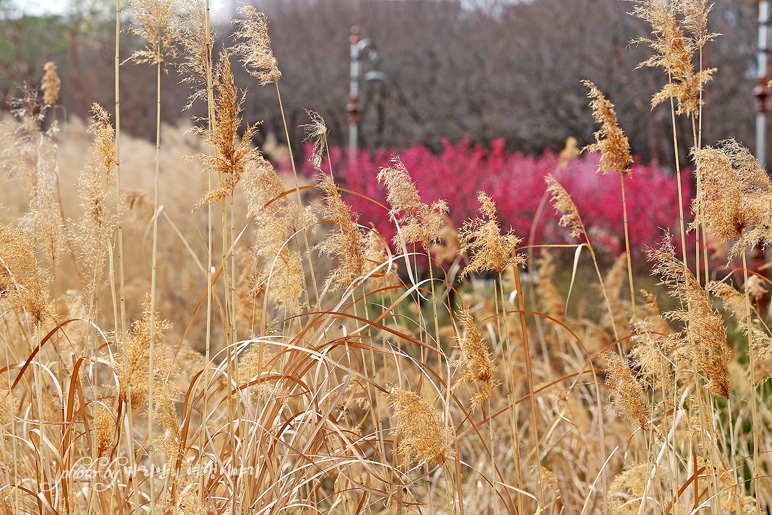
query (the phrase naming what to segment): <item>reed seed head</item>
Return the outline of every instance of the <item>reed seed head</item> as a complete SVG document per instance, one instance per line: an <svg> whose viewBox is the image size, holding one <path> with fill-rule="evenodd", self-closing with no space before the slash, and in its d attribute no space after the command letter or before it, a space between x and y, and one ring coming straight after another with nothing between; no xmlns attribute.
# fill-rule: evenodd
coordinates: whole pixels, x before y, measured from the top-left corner
<svg viewBox="0 0 772 515"><path fill-rule="evenodd" d="M495 204L489 195L483 192L478 192L478 200L481 204L479 217L465 222L459 233L461 247L460 252L471 254L469 265L462 271L462 276L471 272L494 271L501 273L508 267L521 265L525 263L525 258L517 254L517 247L522 240L511 231L506 234L501 235Z"/></svg>
<svg viewBox="0 0 772 515"><path fill-rule="evenodd" d="M580 156L581 152L578 146L578 142L576 138L570 135L566 140L564 148L561 151L559 155L559 162L556 168L556 171L561 171L567 169L570 163L575 159Z"/></svg>
<svg viewBox="0 0 772 515"><path fill-rule="evenodd" d="M249 125L240 136L239 131L243 118L242 112L245 94L236 87L230 64L230 57L227 51L223 50L218 61L216 72L216 92L214 116L211 132L204 130L199 131L215 150L210 154L200 154L195 157L204 163L209 170L217 174L219 182L218 187L206 195L198 204L213 203L232 195L250 163L260 159L258 150L252 147L251 141L258 128L258 124Z"/></svg>
<svg viewBox="0 0 772 515"><path fill-rule="evenodd" d="M452 446L453 438L453 430L443 422L441 414L426 400L417 393L393 387L389 397L390 407L394 410L395 424L394 430L399 441L397 452L402 455L408 464L430 462L441 464L454 455Z"/></svg>
<svg viewBox="0 0 772 515"><path fill-rule="evenodd" d="M46 273L39 267L35 254L35 248L33 242L19 229L8 226L0 222L0 302L5 303L12 309L19 309L26 313L33 323L39 322L53 315L54 310L49 301L48 285L50 281Z"/></svg>
<svg viewBox="0 0 772 515"><path fill-rule="evenodd" d="M606 351L602 356L605 366L606 378L605 382L615 395L612 405L616 410L631 422L644 429L648 423L648 412L643 401L643 389L641 385L633 376L626 360L613 351Z"/></svg>
<svg viewBox="0 0 772 515"><path fill-rule="evenodd" d="M142 38L147 42L146 47L133 53L131 59L139 63L146 63L154 65L164 62L167 57L174 55L174 44L178 37L178 17L176 0L129 0L137 22L130 30L133 34Z"/></svg>
<svg viewBox="0 0 772 515"><path fill-rule="evenodd" d="M317 173L318 187L323 193L323 199L324 203L323 216L332 221L336 226L327 239L318 244L316 248L322 253L332 257L337 257L339 261L338 267L332 270L326 281L326 286L333 291L343 286L348 286L364 275L366 260L364 252L367 242L357 223L358 217L342 199L331 175L321 171Z"/></svg>
<svg viewBox="0 0 772 515"><path fill-rule="evenodd" d="M391 254L389 247L387 243L373 226L367 233L364 252L365 261L362 273L369 276L369 280L373 289L380 289L400 285L400 280L397 271L397 264Z"/></svg>
<svg viewBox="0 0 772 515"><path fill-rule="evenodd" d="M323 158L322 157L327 145L327 138L328 130L322 117L317 113L306 109L306 113L312 122L303 126L306 136L305 141L311 141L313 144L313 150L310 160L314 167L317 171L321 170Z"/></svg>
<svg viewBox="0 0 772 515"><path fill-rule="evenodd" d="M671 296L676 297L684 308L677 309L664 314L669 320L684 323L685 329L675 337L680 338L679 352L692 362L697 371L703 374L708 388L717 396L727 396L729 392L728 364L731 359L732 352L727 343L726 330L721 316L712 306L706 292L681 260L675 257L675 251L668 233L658 249L649 249L649 260L654 262L653 273L660 276L662 283L669 287Z"/></svg>
<svg viewBox="0 0 772 515"><path fill-rule="evenodd" d="M197 0L182 0L180 4L179 23L176 35L178 44L181 48L181 57L178 67L183 76L181 82L190 85L191 91L184 109L188 109L199 99L206 100L208 76L212 66L212 52L215 36L211 20L208 26L204 1ZM207 32L209 45L207 45Z"/></svg>
<svg viewBox="0 0 772 515"><path fill-rule="evenodd" d="M49 61L44 66L44 74L42 80L41 88L43 92L43 100L46 105L55 105L59 97L61 85L61 81L56 71L56 67L54 63Z"/></svg>
<svg viewBox="0 0 772 515"><path fill-rule="evenodd" d="M690 228L695 229L703 223L707 230L718 239L723 242L743 236L748 247L772 241L772 184L768 176L748 149L732 139L721 142L715 147L708 146L693 150L696 172L702 186L693 202L693 209L696 214ZM737 241L731 248L728 258L730 260L742 251L741 241Z"/></svg>
<svg viewBox="0 0 772 515"><path fill-rule="evenodd" d="M233 22L237 27L234 38L239 42L233 48L234 53L239 55L245 67L250 74L257 78L261 86L277 82L281 76L276 59L274 57L268 32L268 22L264 13L256 10L254 6L243 3L237 10L238 14L245 18Z"/></svg>
<svg viewBox="0 0 772 515"><path fill-rule="evenodd" d="M402 247L414 243L420 243L426 248L439 240L439 233L444 224L444 216L448 211L448 206L444 200L439 200L429 205L422 202L418 191L409 173L399 158L393 158L390 166L382 169L376 178L387 186L387 200L391 208L390 215L398 226L398 233L394 240L396 245Z"/></svg>
<svg viewBox="0 0 772 515"><path fill-rule="evenodd" d="M463 369L463 374L459 382L454 385L454 389L463 384L475 383L479 388L478 392L471 398L472 409L479 408L498 383L493 377L493 365L490 352L476 327L474 319L465 306L458 316L465 329L465 337L458 339L462 355L458 365Z"/></svg>
<svg viewBox="0 0 772 515"><path fill-rule="evenodd" d="M582 151L601 152L601 158L598 172L606 173L610 170L615 170L623 176L630 176L633 159L630 153L628 138L618 124L614 106L592 82L585 80L583 84L590 89L588 97L592 99L590 105L593 111L593 117L596 122L601 124L601 129L595 132L596 143L586 146Z"/></svg>
<svg viewBox="0 0 772 515"><path fill-rule="evenodd" d="M653 38L636 38L632 43L649 45L655 54L638 67L660 67L668 76L668 83L652 99L651 108L671 98L676 99L678 103L677 114L697 115L701 103L700 94L704 85L712 79L715 69L705 69L695 73L693 62L693 53L717 36L707 31L707 21L711 6L701 0L678 0L667 2L661 2L657 0L631 0L636 4L633 14L651 25ZM691 34L691 38L685 34L684 29Z"/></svg>
<svg viewBox="0 0 772 515"><path fill-rule="evenodd" d="M551 194L551 200L555 211L560 213L561 217L559 221L559 226L569 228L571 232L571 236L575 238L587 237L586 231L581 219L577 208L568 192L558 182L551 173L544 177L547 184L547 192Z"/></svg>

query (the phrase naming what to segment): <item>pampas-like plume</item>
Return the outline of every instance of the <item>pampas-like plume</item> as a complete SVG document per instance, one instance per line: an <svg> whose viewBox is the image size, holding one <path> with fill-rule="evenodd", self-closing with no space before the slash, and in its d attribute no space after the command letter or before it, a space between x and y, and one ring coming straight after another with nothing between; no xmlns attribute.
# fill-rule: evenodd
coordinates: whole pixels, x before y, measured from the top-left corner
<svg viewBox="0 0 772 515"><path fill-rule="evenodd" d="M373 289L379 289L399 285L400 281L397 271L397 263L393 260L387 243L373 227L367 233L364 253L365 261L364 268L361 272L365 275L369 275L369 280Z"/></svg>
<svg viewBox="0 0 772 515"><path fill-rule="evenodd" d="M128 400L126 387L130 385L132 409L136 412L147 404L150 381L154 381L154 411L163 408L164 404L159 399L160 392L171 387L168 378L173 368L172 360L164 344L163 333L171 327L168 321L161 319L160 314L156 313L154 319L154 327L151 327L150 301L147 297L143 304L142 318L134 322L130 331L127 336L127 341L121 344L125 346L128 363L128 378L123 365L119 360L122 353L116 355L115 370L117 370L120 387L119 397L124 403ZM148 367L151 333L155 341L154 350L154 369L153 378L149 377Z"/></svg>
<svg viewBox="0 0 772 515"><path fill-rule="evenodd" d="M747 247L753 247L759 243L772 241L772 214L770 207L772 200L772 184L769 178L750 151L732 139L721 142L717 147L706 146L693 151L697 174L702 186L693 202L693 210L697 214L690 228L697 228L701 223L718 239L723 242L743 236ZM728 258L730 260L742 251L741 241L737 241L731 248Z"/></svg>
<svg viewBox="0 0 772 515"><path fill-rule="evenodd" d="M538 268L534 282L536 286L536 291L539 296L539 307L542 312L559 320L564 322L566 316L565 307L565 301L558 291L552 279L556 271L556 267L551 252L544 251L536 264Z"/></svg>
<svg viewBox="0 0 772 515"><path fill-rule="evenodd" d="M721 315L713 309L705 291L683 262L675 257L674 248L668 233L659 248L649 250L649 260L654 262L653 273L660 276L663 284L669 286L671 296L678 298L685 308L668 312L664 315L670 320L684 323L686 328L680 335L679 351L694 364L696 370L705 376L706 386L717 396L727 396L729 392L728 366L732 352L726 342L726 331Z"/></svg>
<svg viewBox="0 0 772 515"><path fill-rule="evenodd" d="M144 48L136 51L132 54L131 59L139 63L158 64L164 62L165 58L173 52L173 44L177 38L177 23L176 0L131 0L130 4L134 12L135 17L139 23L134 25L131 29L132 33L146 40L148 45Z"/></svg>
<svg viewBox="0 0 772 515"><path fill-rule="evenodd" d="M467 308L464 308L458 316L465 329L466 335L458 341L463 355L457 364L463 369L463 374L460 380L454 385L454 389L465 383L474 383L479 385L479 391L471 398L472 409L479 407L498 383L493 377L493 366L490 352L475 325L474 319Z"/></svg>
<svg viewBox="0 0 772 515"><path fill-rule="evenodd" d="M465 222L459 234L461 245L460 252L471 254L470 264L462 271L462 277L470 272L495 271L500 273L510 266L517 266L525 263L525 258L517 253L517 245L523 240L514 235L511 231L504 235L501 234L495 204L491 198L483 192L478 192L478 200L481 204L479 217Z"/></svg>
<svg viewBox="0 0 772 515"><path fill-rule="evenodd" d="M300 308L299 298L303 290L303 271L299 252L290 249L289 245L285 245L289 235L310 224L314 221L309 211L300 211L297 205L288 201L287 196L281 197L285 189L283 182L269 162L259 156L247 166L245 177L245 189L247 193L249 217L254 217L256 225L255 236L255 252L263 268L258 284L262 287L270 277L269 300L285 308L288 313L297 313Z"/></svg>
<svg viewBox="0 0 772 515"><path fill-rule="evenodd" d="M198 154L195 158L203 162L208 169L217 173L219 180L218 187L203 198L198 205L216 202L232 194L250 162L259 160L259 152L251 144L251 140L259 124L248 126L240 137L239 130L242 120L242 108L245 96L239 93L234 80L227 51L223 51L218 62L216 73L216 92L214 116L211 133L205 129L198 130L215 150L210 154Z"/></svg>
<svg viewBox="0 0 772 515"><path fill-rule="evenodd" d="M357 224L358 217L343 200L331 176L321 171L317 173L318 181L318 187L323 193L324 203L323 216L334 222L335 228L328 238L318 244L316 248L321 252L329 256L338 258L339 262L338 267L332 270L326 281L326 287L333 291L342 286L349 286L364 274L366 262L364 251L367 240Z"/></svg>
<svg viewBox="0 0 772 515"><path fill-rule="evenodd" d="M622 299L623 288L626 271L626 258L625 254L620 254L614 261L603 282L607 293L613 315L613 322L608 314L604 314L601 320L603 327L610 328L614 326L622 328L629 326L629 319L631 308L629 304Z"/></svg>
<svg viewBox="0 0 772 515"><path fill-rule="evenodd" d="M322 117L317 113L306 110L307 115L311 118L311 123L304 126L307 141L313 141L313 152L310 160L317 171L318 188L322 191L324 203L323 216L334 223L336 227L328 238L317 245L317 249L328 256L339 258L340 265L331 272L325 286L334 291L340 287L350 285L365 273L366 258L363 252L368 241L358 226L358 214L352 212L351 207L343 201L331 175L322 170L322 155L326 147L327 128Z"/></svg>
<svg viewBox="0 0 772 515"><path fill-rule="evenodd" d="M624 176L631 174L631 166L633 161L630 150L628 139L623 130L619 127L616 116L614 106L591 81L585 80L583 84L590 89L588 97L592 99L590 105L593 111L593 119L601 125L601 129L595 132L596 143L587 146L582 150L592 152L601 152L601 158L598 171L604 173L612 169Z"/></svg>
<svg viewBox="0 0 772 515"><path fill-rule="evenodd" d="M391 207L390 215L400 228L394 240L396 245L401 247L414 243L421 243L426 249L433 243L439 240L439 233L444 224L443 216L448 212L448 206L444 200L438 200L430 205L422 203L417 189L408 171L398 158L393 158L391 166L381 169L377 177L378 181L385 184L388 192L387 201Z"/></svg>
<svg viewBox="0 0 772 515"><path fill-rule="evenodd" d="M695 115L698 111L700 104L700 92L706 83L711 80L715 69L709 69L694 73L693 53L707 42L713 39L716 35L707 31L707 16L711 8L705 1L681 0L664 3L657 0L631 0L637 3L632 14L650 23L654 38L639 38L632 41L636 44L645 43L653 49L654 55L644 62L640 63L639 67L661 67L668 75L670 81L652 99L651 104L652 108L672 97L678 101L677 114ZM683 15L685 28L692 34L692 38L686 36L679 25L677 15Z"/></svg>
<svg viewBox="0 0 772 515"><path fill-rule="evenodd" d="M612 406L629 421L645 428L648 423L648 413L643 400L643 389L639 382L634 378L626 361L613 351L608 351L601 355L605 364L606 378L605 382L614 393L616 397L612 402Z"/></svg>
<svg viewBox="0 0 772 515"><path fill-rule="evenodd" d="M182 82L188 84L192 89L184 109L189 109L195 101L201 99L205 100L207 95L207 73L212 55L212 48L215 37L212 25L207 26L207 18L204 3L199 0L183 0L181 4L180 21L177 33L177 41L182 50L179 68L183 75ZM206 45L206 36L208 30L210 46Z"/></svg>
<svg viewBox="0 0 772 515"><path fill-rule="evenodd" d="M256 10L252 5L243 4L237 9L237 13L245 18L233 21L238 26L234 38L239 42L233 48L234 53L240 56L245 67L249 73L258 79L261 86L277 82L281 76L276 59L274 58L268 33L268 24L265 14Z"/></svg>
<svg viewBox="0 0 772 515"><path fill-rule="evenodd" d="M303 126L306 136L305 141L311 141L313 144L313 150L310 160L314 167L317 171L321 170L323 154L327 146L327 139L328 129L322 117L317 113L306 109L306 113L312 122Z"/></svg>
<svg viewBox="0 0 772 515"><path fill-rule="evenodd" d="M61 81L56 71L56 65L52 62L47 62L44 66L44 74L42 79L41 88L43 92L43 100L46 105L55 105L58 99L61 86Z"/></svg>
<svg viewBox="0 0 772 515"><path fill-rule="evenodd" d="M97 457L103 457L107 456L114 439L116 426L114 416L111 411L102 405L97 405L95 420L96 432L96 437Z"/></svg>
<svg viewBox="0 0 772 515"><path fill-rule="evenodd" d="M4 425L10 423L17 414L19 409L20 403L11 390L8 378L6 373L0 374L0 425Z"/></svg>
<svg viewBox="0 0 772 515"><path fill-rule="evenodd" d="M713 40L721 34L709 32L708 27L708 17L714 5L706 0L679 0L676 4L676 8L683 16L682 24L686 32L691 35L691 39L698 48L702 48L707 43Z"/></svg>
<svg viewBox="0 0 772 515"><path fill-rule="evenodd" d="M587 239L587 234L581 219L577 208L568 192L558 182L551 173L544 177L548 186L547 190L552 196L551 200L555 211L561 213L561 217L559 221L559 225L570 229L572 237L577 238L583 236Z"/></svg>
<svg viewBox="0 0 772 515"><path fill-rule="evenodd" d="M566 139L564 148L561 151L559 155L559 162L556 168L557 171L561 171L567 169L570 163L581 154L581 150L578 147L578 143L576 137L571 136Z"/></svg>
<svg viewBox="0 0 772 515"><path fill-rule="evenodd" d="M724 282L714 282L708 285L708 290L717 298L721 300L726 311L734 317L739 323L746 324L747 320L745 299L744 295L728 284Z"/></svg>
<svg viewBox="0 0 772 515"><path fill-rule="evenodd" d="M417 393L393 387L389 397L390 406L394 410L395 422L394 430L399 440L397 452L403 456L407 464L416 463L433 462L441 464L454 455L452 447L453 437L453 432L443 421L440 413L427 401Z"/></svg>
<svg viewBox="0 0 772 515"><path fill-rule="evenodd" d="M31 240L25 236L21 230L4 225L0 221L0 303L6 304L13 309L21 308L26 313L33 323L41 321L53 314L53 307L49 302L48 290L49 278L40 268L35 256L35 249Z"/></svg>
<svg viewBox="0 0 772 515"><path fill-rule="evenodd" d="M114 131L106 111L97 104L92 107L93 121L89 130L93 137L90 162L79 177L81 205L84 210L78 225L71 231L71 238L77 245L79 257L78 263L86 283L87 306L93 306L93 298L106 260L109 243L117 223L116 214L109 204L114 192L115 170L117 159L114 138Z"/></svg>

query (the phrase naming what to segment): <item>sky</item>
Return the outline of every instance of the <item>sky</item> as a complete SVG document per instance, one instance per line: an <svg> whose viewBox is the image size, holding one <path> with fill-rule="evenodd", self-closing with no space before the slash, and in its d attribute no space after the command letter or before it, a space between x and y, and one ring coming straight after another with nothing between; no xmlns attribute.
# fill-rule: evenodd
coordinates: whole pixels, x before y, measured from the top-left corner
<svg viewBox="0 0 772 515"><path fill-rule="evenodd" d="M64 14L73 2L77 2L80 0L12 0L12 3L25 13L32 14ZM232 2L232 0L210 0L210 6L214 19L223 14ZM122 4L126 5L126 1L122 0Z"/></svg>

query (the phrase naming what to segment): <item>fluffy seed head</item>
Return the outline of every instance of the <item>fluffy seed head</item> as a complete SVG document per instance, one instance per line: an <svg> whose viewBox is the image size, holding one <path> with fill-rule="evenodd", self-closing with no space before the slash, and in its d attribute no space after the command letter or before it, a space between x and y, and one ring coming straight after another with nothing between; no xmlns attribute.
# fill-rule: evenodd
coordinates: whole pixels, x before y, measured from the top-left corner
<svg viewBox="0 0 772 515"><path fill-rule="evenodd" d="M587 237L586 231L578 212L577 208L568 192L558 182L551 173L544 177L548 186L547 191L552 195L551 200L555 211L560 213L561 217L558 224L562 227L568 227L571 232L571 236L575 238Z"/></svg>
<svg viewBox="0 0 772 515"><path fill-rule="evenodd" d="M326 286L335 290L342 286L348 286L364 274L366 259L364 253L366 240L357 223L358 215L352 212L350 206L344 202L332 178L329 174L320 171L318 175L318 188L323 192L324 200L323 216L334 222L335 228L328 238L316 246L319 251L329 256L337 257L339 261L339 266L331 272L327 279Z"/></svg>
<svg viewBox="0 0 772 515"><path fill-rule="evenodd" d="M237 13L245 18L233 22L238 26L234 37L238 42L233 49L234 53L240 56L245 67L249 73L258 79L261 86L277 82L281 76L276 59L274 58L270 39L268 35L268 22L264 13L257 11L252 5L244 4L238 8Z"/></svg>
<svg viewBox="0 0 772 515"><path fill-rule="evenodd" d="M707 17L712 7L702 0L677 0L665 3L658 0L634 0L636 5L632 14L646 21L651 25L653 38L636 38L632 43L649 45L654 52L653 56L639 65L639 67L660 67L668 75L669 81L652 99L651 108L671 98L677 99L678 104L677 114L696 115L700 106L700 92L706 83L711 80L715 69L707 69L694 73L693 57L694 52L717 35L707 31ZM683 21L683 29L679 22L679 16ZM692 36L685 35L684 29Z"/></svg>
<svg viewBox="0 0 772 515"><path fill-rule="evenodd" d="M605 366L606 376L605 384L614 392L616 397L612 403L615 409L631 422L645 428L648 422L648 414L643 401L643 390L640 384L633 376L626 361L613 351L607 351L602 355Z"/></svg>
<svg viewBox="0 0 772 515"><path fill-rule="evenodd" d="M459 340L462 356L458 363L463 370L462 379L453 387L455 388L465 383L476 383L479 387L478 392L471 398L472 409L479 407L498 383L493 377L493 366L490 352L476 327L474 320L468 309L464 308L458 316L465 329L465 336Z"/></svg>
<svg viewBox="0 0 772 515"><path fill-rule="evenodd" d="M61 81L56 71L56 65L52 62L47 62L44 66L44 74L42 80L41 88L43 91L43 100L46 105L55 105L58 99L61 86Z"/></svg>
<svg viewBox="0 0 772 515"><path fill-rule="evenodd" d="M395 417L395 426L394 430L399 440L397 452L402 455L408 464L415 463L432 462L441 464L454 455L452 447L453 435L452 429L443 422L441 414L427 401L417 393L397 388L392 388L389 398L389 402Z"/></svg>
<svg viewBox="0 0 772 515"><path fill-rule="evenodd" d="M671 296L676 297L685 308L671 311L664 315L671 321L676 321L684 324L685 328L676 338L681 340L678 344L679 352L692 362L697 372L703 374L707 387L717 396L727 396L729 392L728 364L732 353L727 343L726 330L721 316L712 306L706 292L681 260L675 257L675 251L668 233L659 248L649 250L649 260L654 262L653 273L660 276L662 283L669 287Z"/></svg>
<svg viewBox="0 0 772 515"><path fill-rule="evenodd" d="M623 175L630 176L632 161L628 139L624 132L618 125L614 106L592 82L586 80L582 83L591 90L587 96L592 99L590 105L593 111L593 117L596 122L601 124L601 129L595 132L596 143L587 146L582 150L592 152L601 152L601 158L598 171L604 173L612 169Z"/></svg>
<svg viewBox="0 0 772 515"><path fill-rule="evenodd" d="M426 249L433 243L439 240L439 233L444 224L444 216L448 211L448 206L444 200L436 201L430 205L422 203L417 189L408 171L398 158L393 158L391 166L382 169L377 176L378 181L385 184L388 192L387 200L391 207L390 214L392 218L400 227L394 243L400 247L415 243L421 243Z"/></svg>
<svg viewBox="0 0 772 515"><path fill-rule="evenodd" d="M137 23L131 29L132 33L146 40L147 44L145 48L134 52L131 59L139 63L160 64L169 56L173 55L173 44L177 38L178 22L176 8L176 0L131 0L131 4Z"/></svg>
<svg viewBox="0 0 772 515"><path fill-rule="evenodd" d="M772 241L772 184L769 178L750 151L732 139L721 142L717 147L706 146L693 152L697 175L700 180L701 188L693 202L693 210L697 214L691 228L696 228L703 223L709 232L722 242L743 236L747 245L751 247L759 243ZM730 260L742 251L741 242L737 241L731 249L729 256Z"/></svg>
<svg viewBox="0 0 772 515"><path fill-rule="evenodd" d="M181 58L178 66L183 76L181 82L188 84L192 88L185 109L189 109L196 100L206 99L207 91L208 71L212 65L212 49L215 36L211 23L207 26L207 19L204 2L196 0L182 0L180 6L179 27L177 33L177 42L181 49ZM209 44L207 47L207 31Z"/></svg>
<svg viewBox="0 0 772 515"><path fill-rule="evenodd" d="M576 137L571 136L566 139L564 148L561 151L559 155L559 162L556 168L557 171L561 171L567 169L570 163L582 153L578 147L578 143Z"/></svg>
<svg viewBox="0 0 772 515"><path fill-rule="evenodd" d="M53 310L48 301L48 277L39 267L35 254L35 249L32 242L21 230L7 226L0 222L0 303L7 304L13 309L20 309L24 311L33 323L41 321L53 314Z"/></svg>
<svg viewBox="0 0 772 515"><path fill-rule="evenodd" d="M306 136L305 141L311 141L313 144L313 150L310 160L316 170L321 170L323 154L327 145L327 138L328 130L322 117L317 113L306 109L306 113L312 122L303 126Z"/></svg>
<svg viewBox="0 0 772 515"><path fill-rule="evenodd" d="M460 252L467 253L471 255L469 265L463 270L462 276L471 272L496 271L500 273L510 266L517 266L525 263L525 258L517 254L517 246L523 240L514 235L511 231L504 235L501 234L495 204L489 195L483 192L479 192L478 199L481 205L479 217L465 222L459 233L461 247Z"/></svg>
<svg viewBox="0 0 772 515"><path fill-rule="evenodd" d="M216 92L214 117L211 133L205 129L200 131L215 151L210 154L200 154L195 157L204 163L208 169L216 173L219 179L218 187L209 193L200 201L199 205L216 202L231 195L251 162L259 159L259 152L251 146L252 137L257 131L258 124L251 125L240 135L239 130L243 117L242 112L245 95L239 92L234 80L227 51L222 51L217 65L215 86Z"/></svg>

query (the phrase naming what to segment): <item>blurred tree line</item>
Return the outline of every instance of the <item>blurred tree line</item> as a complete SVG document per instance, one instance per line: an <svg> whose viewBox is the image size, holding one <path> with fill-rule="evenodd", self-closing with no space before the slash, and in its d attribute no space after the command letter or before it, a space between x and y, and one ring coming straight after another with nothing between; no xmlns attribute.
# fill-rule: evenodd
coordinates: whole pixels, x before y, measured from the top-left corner
<svg viewBox="0 0 772 515"><path fill-rule="evenodd" d="M386 82L363 83L360 92L362 146L399 148L417 142L439 150L444 138L455 142L464 137L485 144L496 138L505 138L509 149L534 154L546 149L559 150L568 136L576 136L582 145L591 141L594 128L582 79L594 81L616 105L619 121L630 137L634 152L649 160L671 163L672 139L668 104L650 110L650 98L668 80L659 69L634 69L651 54L649 48L629 45L631 39L649 34L649 26L629 15L632 4L618 0L533 0L529 1L481 0L254 0L255 5L269 16L272 44L283 76L280 82L285 109L295 142L302 140L301 124L307 123L304 107L321 113L330 128L330 144L342 145L346 142L349 62L349 35L352 24L360 27L361 36L373 39L380 53L378 68L386 74ZM38 84L45 61L55 61L62 79L62 104L67 113L85 117L93 101L113 108L114 4L108 0L74 1L66 16L29 16L15 10L9 0L0 0L0 99L6 103L20 83ZM711 30L724 34L706 47L705 66L719 68L705 95L704 142L733 137L753 147L756 1L752 0L719 0L713 8ZM124 63L121 77L122 129L148 139L154 136L154 72L150 67ZM273 131L283 140L283 128L275 88L260 88L245 72L237 76L240 86L248 89L246 122L264 121L260 138ZM170 122L203 112L202 105L182 113L187 93L172 65L164 79L163 119ZM217 47L231 44L229 24L217 27ZM134 41L126 32L122 39L122 60L130 55ZM684 148L691 144L691 128L683 125ZM128 8L125 25L130 23Z"/></svg>

